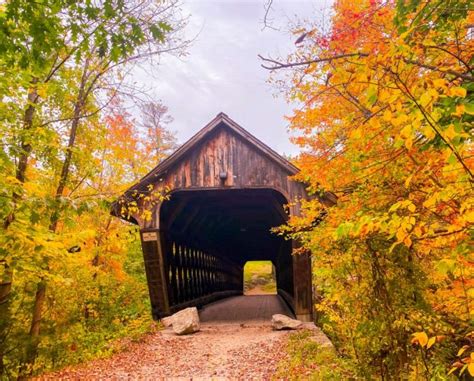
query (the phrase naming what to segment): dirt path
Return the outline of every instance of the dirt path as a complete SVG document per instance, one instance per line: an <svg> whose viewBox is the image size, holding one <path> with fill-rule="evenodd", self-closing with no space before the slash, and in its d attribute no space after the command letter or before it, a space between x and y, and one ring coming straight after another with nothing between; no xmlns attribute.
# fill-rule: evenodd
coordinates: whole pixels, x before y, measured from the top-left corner
<svg viewBox="0 0 474 381"><path fill-rule="evenodd" d="M260 285L258 285L246 291L245 291L244 295L273 295L276 293L266 292L265 289L264 291Z"/></svg>
<svg viewBox="0 0 474 381"><path fill-rule="evenodd" d="M270 380L276 372L279 362L286 357L285 344L289 335L288 331L273 331L270 322L273 314L280 313L292 316L291 312L281 298L277 295L252 295L231 297L205 306L200 312L201 331L188 336L176 336L171 328L147 336L142 342L129 344L128 349L107 359L97 360L75 367L70 368L38 378L40 380L175 380ZM324 345L329 341L325 335L311 323L306 323L305 328L311 330L316 341Z"/></svg>
<svg viewBox="0 0 474 381"><path fill-rule="evenodd" d="M214 324L212 325L203 325L200 332L186 336L176 336L169 330L156 333L147 337L144 342L131 344L127 350L108 359L97 360L75 368L66 368L65 370L40 377L39 380L159 380L168 379L201 380L270 380L275 373L279 361L285 357L284 346L289 332L273 331L268 324Z"/></svg>

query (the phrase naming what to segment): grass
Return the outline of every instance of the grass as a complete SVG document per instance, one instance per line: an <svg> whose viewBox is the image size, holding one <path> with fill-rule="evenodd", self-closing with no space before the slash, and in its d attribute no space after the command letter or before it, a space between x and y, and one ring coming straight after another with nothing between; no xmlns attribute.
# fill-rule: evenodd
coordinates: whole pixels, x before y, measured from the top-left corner
<svg viewBox="0 0 474 381"><path fill-rule="evenodd" d="M310 331L300 331L290 335L286 348L287 358L280 363L275 378L289 380L307 380L322 381L357 380L353 373L351 365L349 361L338 356L334 348L330 347L325 347L312 340Z"/></svg>
<svg viewBox="0 0 474 381"><path fill-rule="evenodd" d="M247 292L258 287L265 293L276 293L276 284L273 271L273 264L269 261L250 261L245 264L244 269L244 292Z"/></svg>

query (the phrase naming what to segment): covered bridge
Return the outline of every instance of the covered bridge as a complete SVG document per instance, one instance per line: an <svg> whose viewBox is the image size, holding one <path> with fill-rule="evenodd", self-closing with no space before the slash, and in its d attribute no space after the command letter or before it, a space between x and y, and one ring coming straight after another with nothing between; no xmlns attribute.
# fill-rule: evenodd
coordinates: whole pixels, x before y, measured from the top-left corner
<svg viewBox="0 0 474 381"><path fill-rule="evenodd" d="M215 300L243 293L243 267L248 260L270 260L275 267L278 293L301 321L309 321L312 317L311 259L307 253L292 254L297 243L272 233L270 229L285 223L289 215L299 215L300 200L307 197L304 185L291 179L299 170L224 114L220 113L212 121L126 192L114 205L113 214L139 225L153 316L159 318L189 306L201 306Z"/></svg>

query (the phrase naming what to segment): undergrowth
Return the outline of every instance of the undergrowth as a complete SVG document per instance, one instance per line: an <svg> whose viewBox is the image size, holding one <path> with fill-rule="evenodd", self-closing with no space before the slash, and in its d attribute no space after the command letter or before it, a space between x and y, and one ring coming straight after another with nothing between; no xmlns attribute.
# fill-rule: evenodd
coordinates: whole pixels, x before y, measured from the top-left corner
<svg viewBox="0 0 474 381"><path fill-rule="evenodd" d="M279 365L275 379L294 380L312 380L316 381L347 380L357 380L352 370L353 368L349 360L339 357L334 348L321 345L313 340L311 331L303 330L290 335L286 348L287 356Z"/></svg>

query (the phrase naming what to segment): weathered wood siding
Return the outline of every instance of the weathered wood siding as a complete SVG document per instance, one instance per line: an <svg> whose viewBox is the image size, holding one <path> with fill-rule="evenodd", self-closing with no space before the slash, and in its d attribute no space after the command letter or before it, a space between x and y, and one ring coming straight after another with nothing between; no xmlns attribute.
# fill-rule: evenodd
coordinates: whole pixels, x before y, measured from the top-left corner
<svg viewBox="0 0 474 381"><path fill-rule="evenodd" d="M292 181L290 173L243 139L226 128L217 128L205 139L182 159L157 179L156 187L167 187L172 190L194 189L263 188L271 188L280 192L290 203L305 197L305 190L303 184ZM159 222L157 218L158 209L152 221L148 222L147 227L156 227ZM291 214L298 214L299 210L297 203L291 207ZM220 179L220 172L226 173L227 177L225 181Z"/></svg>

